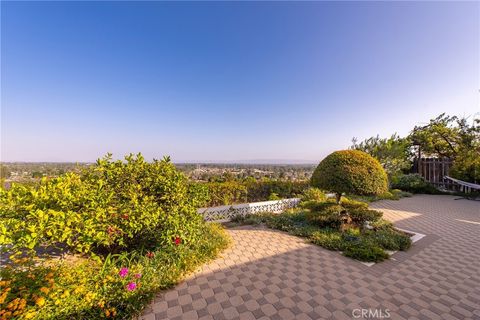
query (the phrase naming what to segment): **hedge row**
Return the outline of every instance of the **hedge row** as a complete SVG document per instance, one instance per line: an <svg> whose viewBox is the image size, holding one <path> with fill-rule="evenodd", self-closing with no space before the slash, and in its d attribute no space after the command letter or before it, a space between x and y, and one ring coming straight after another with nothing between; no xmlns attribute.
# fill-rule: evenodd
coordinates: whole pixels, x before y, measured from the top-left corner
<svg viewBox="0 0 480 320"><path fill-rule="evenodd" d="M199 185L206 186L208 190L209 200L207 206L212 206L227 205L239 203L265 201L269 200L276 197L281 198L289 198L298 196L309 187L309 181L303 181L269 180L259 180L257 181L235 181L199 183Z"/></svg>

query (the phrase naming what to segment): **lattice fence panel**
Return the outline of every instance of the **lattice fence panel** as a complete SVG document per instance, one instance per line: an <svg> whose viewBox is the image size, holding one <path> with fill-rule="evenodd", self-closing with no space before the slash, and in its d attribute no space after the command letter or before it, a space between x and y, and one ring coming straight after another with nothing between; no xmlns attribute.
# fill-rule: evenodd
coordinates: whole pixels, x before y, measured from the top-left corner
<svg viewBox="0 0 480 320"><path fill-rule="evenodd" d="M296 207L301 200L298 198L287 199L250 203L212 207L199 209L198 212L203 215L205 220L208 221L231 220L234 216L252 214L264 212L280 213L287 209Z"/></svg>

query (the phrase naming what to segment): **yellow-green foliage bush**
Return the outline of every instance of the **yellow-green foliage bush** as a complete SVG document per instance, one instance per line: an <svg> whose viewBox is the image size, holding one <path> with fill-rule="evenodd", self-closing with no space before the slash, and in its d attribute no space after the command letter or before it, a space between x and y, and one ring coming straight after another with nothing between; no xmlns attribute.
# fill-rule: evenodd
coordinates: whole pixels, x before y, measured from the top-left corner
<svg viewBox="0 0 480 320"><path fill-rule="evenodd" d="M259 180L241 180L215 181L197 184L201 186L205 186L208 190L209 200L206 206L216 206L240 203L274 200L295 197L299 195L308 188L308 181L293 181L265 179Z"/></svg>
<svg viewBox="0 0 480 320"><path fill-rule="evenodd" d="M207 206L218 206L238 203L247 202L247 187L239 181L226 181L224 182L213 182L203 183L199 184L207 186L209 199Z"/></svg>
<svg viewBox="0 0 480 320"><path fill-rule="evenodd" d="M327 198L324 192L317 188L311 187L310 187L303 192L300 197L302 201L302 202L311 201L325 201L328 199Z"/></svg>
<svg viewBox="0 0 480 320"><path fill-rule="evenodd" d="M308 181L290 181L286 180L266 179L251 181L246 181L242 182L247 188L247 194L248 202L264 201L269 199L270 195L274 193L280 198L289 198L299 196L303 191L309 187Z"/></svg>
<svg viewBox="0 0 480 320"><path fill-rule="evenodd" d="M122 161L112 161L109 155L81 173L69 173L53 179L44 179L38 187L13 186L10 190L0 190L0 245L12 252L44 246L60 245L74 252L116 252L137 247L147 246L151 243L171 245L174 238L179 237L185 242L192 242L198 239L198 228L203 221L197 210L207 199L206 191L199 186L190 184L187 178L167 159L147 163L141 155L129 155Z"/></svg>
<svg viewBox="0 0 480 320"><path fill-rule="evenodd" d="M99 319L106 318L131 319L149 302L157 291L173 284L183 275L214 256L228 244L228 237L220 226L204 222L196 210L207 201L206 187L197 184L193 184L167 159L147 163L141 155L129 155L122 161L113 161L109 155L81 173L69 173L53 179L45 179L37 186L14 186L9 190L0 190L0 246L10 255L7 266L0 269L0 319ZM51 248L60 247L67 259L51 259Z"/></svg>
<svg viewBox="0 0 480 320"><path fill-rule="evenodd" d="M310 210L304 215L307 221L320 227L339 228L343 222L345 218L344 209L341 205L331 202L319 202L309 201L307 207Z"/></svg>
<svg viewBox="0 0 480 320"><path fill-rule="evenodd" d="M385 171L377 160L364 152L356 150L344 150L334 152L321 161L313 173L311 180L311 185L319 188L337 193L338 200L341 194L345 193L363 195L376 195L384 193L388 191L388 186L387 175Z"/></svg>

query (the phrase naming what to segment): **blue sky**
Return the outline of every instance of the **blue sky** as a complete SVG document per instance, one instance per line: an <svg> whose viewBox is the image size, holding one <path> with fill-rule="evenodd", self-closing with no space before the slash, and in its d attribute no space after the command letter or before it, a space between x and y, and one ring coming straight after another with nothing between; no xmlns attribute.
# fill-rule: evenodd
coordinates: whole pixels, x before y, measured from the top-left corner
<svg viewBox="0 0 480 320"><path fill-rule="evenodd" d="M92 161L109 151L119 158L130 152L142 152L148 158L170 155L174 161L222 161L270 159L318 161L331 151L348 147L353 136L361 139L374 135L406 134L416 124L423 123L443 112L459 115L471 115L480 111L479 77L480 73L480 3L382 2L293 3L161 2L1 2L1 78L2 84L1 161Z"/></svg>

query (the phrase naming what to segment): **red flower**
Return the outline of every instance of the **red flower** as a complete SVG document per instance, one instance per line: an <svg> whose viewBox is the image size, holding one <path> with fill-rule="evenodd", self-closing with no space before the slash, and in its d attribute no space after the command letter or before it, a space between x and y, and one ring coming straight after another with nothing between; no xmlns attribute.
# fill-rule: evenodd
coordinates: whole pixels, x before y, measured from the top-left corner
<svg viewBox="0 0 480 320"><path fill-rule="evenodd" d="M127 219L130 217L126 214L123 214L122 217L123 219Z"/></svg>
<svg viewBox="0 0 480 320"><path fill-rule="evenodd" d="M182 240L180 237L176 237L174 240L174 244L178 246L179 245L181 244Z"/></svg>
<svg viewBox="0 0 480 320"><path fill-rule="evenodd" d="M147 251L146 257L151 259L152 258L154 257L154 253L149 251L148 253Z"/></svg>

